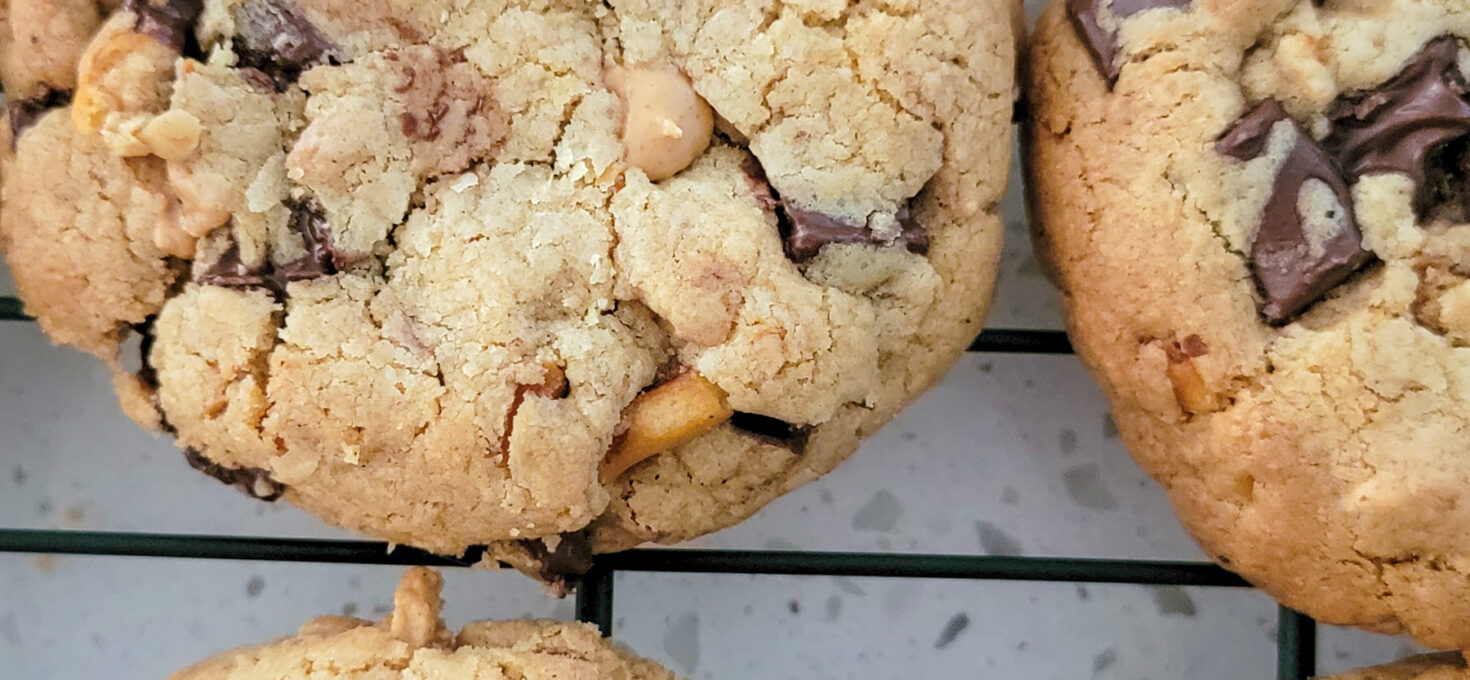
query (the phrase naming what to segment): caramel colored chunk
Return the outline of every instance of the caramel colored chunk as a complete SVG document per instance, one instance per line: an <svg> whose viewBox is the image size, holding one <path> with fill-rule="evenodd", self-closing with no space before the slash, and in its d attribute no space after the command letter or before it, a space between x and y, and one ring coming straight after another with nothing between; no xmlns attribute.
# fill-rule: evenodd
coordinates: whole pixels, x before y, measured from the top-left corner
<svg viewBox="0 0 1470 680"><path fill-rule="evenodd" d="M643 393L633 400L624 415L629 428L615 443L601 466L601 477L604 485L614 482L633 466L662 452L687 442L728 420L733 414L724 391L695 372L690 371Z"/></svg>
<svg viewBox="0 0 1470 680"><path fill-rule="evenodd" d="M1177 401L1184 412L1191 415L1209 413L1218 410L1218 397L1210 391L1195 365L1193 360L1208 353L1208 346L1196 335L1190 335L1181 342L1175 342L1165 348L1168 362L1165 372L1170 382Z"/></svg>
<svg viewBox="0 0 1470 680"><path fill-rule="evenodd" d="M710 144L714 123L712 110L706 101L696 93L689 79L677 70L667 67L642 66L614 68L606 76L610 87L622 100L624 111L623 139L628 163L643 170L652 181L659 181L673 176L692 163Z"/></svg>

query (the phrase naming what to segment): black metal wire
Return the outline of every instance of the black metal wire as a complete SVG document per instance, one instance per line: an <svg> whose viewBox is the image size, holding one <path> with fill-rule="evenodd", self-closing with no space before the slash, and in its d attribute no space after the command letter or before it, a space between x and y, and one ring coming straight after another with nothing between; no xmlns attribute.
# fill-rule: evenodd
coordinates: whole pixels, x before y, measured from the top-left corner
<svg viewBox="0 0 1470 680"><path fill-rule="evenodd" d="M0 321L7 320L24 321L32 319L24 313L22 303L18 299L11 297L0 297Z"/></svg>
<svg viewBox="0 0 1470 680"><path fill-rule="evenodd" d="M600 564L615 571L701 573L730 573L772 575L819 575L834 576L1085 582L1191 586L1250 587L1245 580L1215 565L1206 563L1053 558L865 553L833 553L701 550L636 550L599 557Z"/></svg>
<svg viewBox="0 0 1470 680"><path fill-rule="evenodd" d="M1314 676L1316 672L1317 627L1314 621L1308 617L1286 607L1279 607L1277 643L1278 680L1302 680Z"/></svg>
<svg viewBox="0 0 1470 680"><path fill-rule="evenodd" d="M603 571L803 575L1088 582L1230 587L1250 587L1243 579L1211 563L872 553L693 550L632 550L597 557L598 568ZM382 542L334 540L52 530L0 529L0 552L68 554L242 560L444 566L469 566L480 560L484 548L473 548L458 558L447 558L404 546L392 550Z"/></svg>
<svg viewBox="0 0 1470 680"><path fill-rule="evenodd" d="M468 566L479 562L484 548L473 548L458 558L440 556L414 548L400 546L392 549L383 542L361 541L242 537L205 535L129 533L85 531L0 529L0 552L187 558L237 560L368 564L381 565Z"/></svg>
<svg viewBox="0 0 1470 680"><path fill-rule="evenodd" d="M1035 330L993 329L983 331L967 350L973 352L1065 355L1075 352L1064 331Z"/></svg>
<svg viewBox="0 0 1470 680"><path fill-rule="evenodd" d="M597 557L591 571L583 578L576 596L576 619L597 624L605 635L612 634L614 578L619 571L640 572L719 573L1047 581L1225 587L1250 587L1243 579L1213 564L1183 562L893 554L683 550L635 550ZM473 548L455 559L405 547L391 548L382 542L45 530L0 529L0 553L42 553L395 565L468 566L477 563L484 554L483 548ZM1277 661L1279 680L1306 680L1315 672L1316 624L1311 619L1283 607L1279 612ZM1074 351L1065 333L1060 331L995 329L982 332L968 350L973 352L1066 355ZM0 296L0 321L30 321L18 299Z"/></svg>
<svg viewBox="0 0 1470 680"><path fill-rule="evenodd" d="M603 564L601 560L596 560L593 567L582 579L577 588L576 595L576 611L575 618L579 621L592 623L598 626L605 637L613 636L613 607L615 572Z"/></svg>

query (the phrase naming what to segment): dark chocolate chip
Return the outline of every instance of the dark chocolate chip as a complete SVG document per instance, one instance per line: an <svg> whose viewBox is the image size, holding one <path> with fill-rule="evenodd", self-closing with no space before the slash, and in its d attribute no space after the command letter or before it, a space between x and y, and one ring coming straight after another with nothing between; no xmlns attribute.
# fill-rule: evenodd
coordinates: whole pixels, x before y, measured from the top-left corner
<svg viewBox="0 0 1470 680"><path fill-rule="evenodd" d="M1428 154L1424 165L1425 177L1423 186L1416 193L1416 208L1422 219L1438 218L1458 223L1470 220L1470 135L1450 141Z"/></svg>
<svg viewBox="0 0 1470 680"><path fill-rule="evenodd" d="M878 246L902 245L912 252L926 255L929 247L929 234L913 217L907 205L901 207L896 216L901 226L900 233L893 239L883 239L864 225L853 225L824 214L793 207L780 197L769 182L758 160L752 155L741 164L753 194L761 208L775 214L783 237L787 256L798 264L814 257L826 246L834 244L864 244Z"/></svg>
<svg viewBox="0 0 1470 680"><path fill-rule="evenodd" d="M1448 159L1437 153L1449 142L1470 135L1470 102L1466 102L1467 84L1458 64L1459 42L1447 36L1432 40L1393 78L1373 90L1336 102L1330 110L1331 130L1323 145L1336 156L1351 180L1370 174L1401 173L1409 176L1416 188L1416 208L1422 217L1428 210L1434 190L1427 181L1427 160L1459 166L1460 158Z"/></svg>
<svg viewBox="0 0 1470 680"><path fill-rule="evenodd" d="M781 203L769 181L758 159L752 154L747 154L742 163L741 167L752 193L762 210L779 214Z"/></svg>
<svg viewBox="0 0 1470 680"><path fill-rule="evenodd" d="M440 101L421 115L413 112L404 112L400 114L400 127L405 137L416 140L431 141L436 140L442 133L441 125L444 118L450 111L450 103L446 101ZM483 107L483 103L479 103L471 110L477 110Z"/></svg>
<svg viewBox="0 0 1470 680"><path fill-rule="evenodd" d="M185 459L191 467L212 477L227 485L234 486L245 494L262 501L273 502L279 499L284 493L287 487L271 478L268 471L257 468L227 468L210 460L193 448L185 448L184 453Z"/></svg>
<svg viewBox="0 0 1470 680"><path fill-rule="evenodd" d="M569 592L593 566L593 554L589 537L585 531L560 534L555 550L548 550L544 539L531 539L519 541L521 545L529 552L536 565L533 575L562 593Z"/></svg>
<svg viewBox="0 0 1470 680"><path fill-rule="evenodd" d="M156 340L154 329L157 318L155 314L147 318L144 323L133 327L134 331L140 335L140 341L138 347L140 366L136 374L138 378L150 392L151 400L158 414L159 419L158 426L161 431L174 436L178 431L169 421L158 393L160 385L157 370L152 360L152 350Z"/></svg>
<svg viewBox="0 0 1470 680"><path fill-rule="evenodd" d="M354 262L354 258L336 248L328 227L325 211L314 199L307 198L288 202L291 212L290 227L302 236L307 252L306 258L318 264L322 271L318 275L329 275L346 268Z"/></svg>
<svg viewBox="0 0 1470 680"><path fill-rule="evenodd" d="M809 426L799 426L774 418L753 413L735 412L728 422L732 427L768 444L789 449L798 454L803 453L813 428Z"/></svg>
<svg viewBox="0 0 1470 680"><path fill-rule="evenodd" d="M913 215L909 205L903 205L895 216L901 226L902 238L907 249L911 252L922 255L927 255L930 247L930 237L928 231Z"/></svg>
<svg viewBox="0 0 1470 680"><path fill-rule="evenodd" d="M278 266L267 260L261 267L252 269L241 262L238 243L232 243L219 259L197 277L197 283L227 287L264 287L279 297L284 296L288 283L332 275L352 264L352 258L334 247L323 210L314 199L287 202L291 210L290 227L302 236L306 254L297 259Z"/></svg>
<svg viewBox="0 0 1470 680"><path fill-rule="evenodd" d="M1182 341L1175 341L1164 346L1167 359L1172 364L1183 363L1191 359L1206 355L1209 351L1208 345L1197 335L1191 334Z"/></svg>
<svg viewBox="0 0 1470 680"><path fill-rule="evenodd" d="M156 390L159 386L156 368L151 361L151 353L155 338L153 331L157 316L149 316L142 324L133 326L132 329L140 338L138 346L139 362L139 368L135 373L140 381L151 390Z"/></svg>
<svg viewBox="0 0 1470 680"><path fill-rule="evenodd" d="M1261 313L1267 322L1276 325L1286 323L1370 261L1373 255L1364 249L1352 205L1352 197L1342 173L1325 151L1296 123L1296 141L1277 174L1251 250L1251 267L1264 298ZM1247 161L1262 153L1275 123L1290 120L1279 102L1268 99L1246 114L1215 145L1220 153ZM1319 252L1313 254L1303 215L1298 210L1301 194L1313 179L1328 186L1338 205L1324 218L1341 220L1341 229L1318 246Z"/></svg>
<svg viewBox="0 0 1470 680"><path fill-rule="evenodd" d="M1096 67L1106 78L1110 85L1116 81L1122 66L1117 63L1116 31L1105 28L1099 23L1099 5L1107 0L1067 0L1066 7L1069 19L1088 50ZM1191 0L1112 0L1109 9L1115 21L1123 19L1148 9L1171 7L1178 8L1190 6Z"/></svg>
<svg viewBox="0 0 1470 680"><path fill-rule="evenodd" d="M233 43L241 66L257 69L271 77L278 90L283 90L298 79L301 73L315 66L330 63L335 47L321 31L309 21L294 0L246 0L234 12L237 35Z"/></svg>
<svg viewBox="0 0 1470 680"><path fill-rule="evenodd" d="M12 134L11 140L12 150L22 133L34 125L47 112L53 109L69 105L72 95L70 91L47 89L40 96L25 100L7 100L6 108Z"/></svg>
<svg viewBox="0 0 1470 680"><path fill-rule="evenodd" d="M162 0L158 2L147 0L124 0L123 9L134 13L137 18L134 25L135 31L152 37L171 46L182 53L192 37L192 32L203 7L203 0Z"/></svg>

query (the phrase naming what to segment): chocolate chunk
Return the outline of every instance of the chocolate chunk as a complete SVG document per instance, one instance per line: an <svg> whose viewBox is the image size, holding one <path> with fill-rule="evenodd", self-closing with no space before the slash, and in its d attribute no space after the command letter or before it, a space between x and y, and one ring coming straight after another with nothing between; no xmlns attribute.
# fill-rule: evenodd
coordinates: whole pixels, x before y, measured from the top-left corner
<svg viewBox="0 0 1470 680"><path fill-rule="evenodd" d="M416 140L431 141L436 140L442 133L441 125L444 118L450 111L450 104L446 101L440 101L420 115L412 112L404 112L399 115L400 128L405 137ZM470 110L476 110L483 107L483 103L478 103Z"/></svg>
<svg viewBox="0 0 1470 680"><path fill-rule="evenodd" d="M781 201L776 195L758 159L752 154L747 154L741 165L742 170L746 177L748 186L762 210L779 214L781 205Z"/></svg>
<svg viewBox="0 0 1470 680"><path fill-rule="evenodd" d="M908 217L908 208L903 208L899 215L903 228L898 237L892 241L882 239L865 226L849 224L823 214L799 209L786 205L784 211L786 218L782 231L786 241L787 254L793 261L802 262L816 256L828 244L867 244L885 246L900 243L912 252L923 254L927 253L929 241L927 233Z"/></svg>
<svg viewBox="0 0 1470 680"><path fill-rule="evenodd" d="M351 265L355 259L336 248L329 231L325 213L321 206L312 198L287 203L291 210L291 227L302 236L307 253L303 259L313 261L320 270L317 276L332 274Z"/></svg>
<svg viewBox="0 0 1470 680"><path fill-rule="evenodd" d="M1416 208L1422 216L1429 208L1436 189L1427 182L1427 161L1434 160L1436 166L1449 165L1458 169L1461 158L1447 158L1435 153L1452 141L1470 135L1470 102L1466 102L1467 84L1458 64L1459 43L1455 38L1446 36L1431 41L1393 78L1373 90L1336 102L1329 112L1333 127L1323 145L1336 156L1351 180L1377 173L1401 173L1409 176L1416 188Z"/></svg>
<svg viewBox="0 0 1470 680"><path fill-rule="evenodd" d="M326 221L324 212L314 199L288 202L291 212L290 227L302 236L306 254L290 262L277 266L267 260L261 267L253 269L241 262L238 243L233 243L217 261L197 277L197 283L227 287L262 287L270 290L279 297L284 296L288 283L332 275L351 265L353 259L335 248Z"/></svg>
<svg viewBox="0 0 1470 680"><path fill-rule="evenodd" d="M768 444L789 449L798 454L803 453L813 428L809 426L799 426L774 418L753 413L735 412L728 422L732 427Z"/></svg>
<svg viewBox="0 0 1470 680"><path fill-rule="evenodd" d="M901 226L900 234L891 240L882 238L864 225L853 225L821 213L792 207L779 196L769 182L758 160L753 156L748 156L742 165L753 195L763 210L775 213L789 258L798 263L814 258L825 246L833 244L864 244L878 246L902 245L912 252L926 255L929 247L929 234L912 216L908 206L902 206L896 216Z"/></svg>
<svg viewBox="0 0 1470 680"><path fill-rule="evenodd" d="M1174 341L1164 347L1167 359L1171 363L1176 364L1185 362L1191 359L1206 355L1209 351L1209 346L1197 335L1191 334L1182 341Z"/></svg>
<svg viewBox="0 0 1470 680"><path fill-rule="evenodd" d="M1091 56L1097 69L1105 76L1110 86L1116 81L1122 66L1117 63L1116 29L1104 28L1099 21L1098 8L1107 0L1068 0L1066 6L1068 17ZM1178 8L1190 6L1191 0L1112 0L1108 8L1115 23L1147 9L1171 7Z"/></svg>
<svg viewBox="0 0 1470 680"><path fill-rule="evenodd" d="M234 12L237 34L234 44L240 65L257 69L269 75L280 91L298 80L301 73L315 66L330 63L334 46L322 32L308 20L294 0L246 0Z"/></svg>
<svg viewBox="0 0 1470 680"><path fill-rule="evenodd" d="M576 584L593 566L593 554L589 537L585 531L562 533L554 550L548 549L544 539L529 539L518 542L526 549L537 564L535 572L531 575L550 585L563 594L570 591Z"/></svg>
<svg viewBox="0 0 1470 680"><path fill-rule="evenodd" d="M142 324L133 326L132 329L140 338L138 346L139 360L138 369L135 374L149 389L156 390L159 386L156 367L151 363L151 350L155 341L153 329L157 316L149 316Z"/></svg>
<svg viewBox="0 0 1470 680"><path fill-rule="evenodd" d="M6 107L12 134L11 142L13 150L21 134L38 122L44 114L52 109L69 105L72 95L70 91L47 89L40 96L26 100L7 100Z"/></svg>
<svg viewBox="0 0 1470 680"><path fill-rule="evenodd" d="M192 31L202 11L203 0L162 0L155 2L148 0L124 0L123 9L134 13L137 18L134 25L135 31L152 37L182 53L192 36Z"/></svg>
<svg viewBox="0 0 1470 680"><path fill-rule="evenodd" d="M185 448L184 453L185 459L191 467L212 477L227 485L234 486L245 494L262 501L273 502L279 499L284 493L287 487L271 478L268 471L257 468L228 468L211 461L193 448Z"/></svg>
<svg viewBox="0 0 1470 680"><path fill-rule="evenodd" d="M871 232L864 226L850 225L823 214L794 208L788 205L783 209L787 219L782 231L786 239L787 254L795 261L805 261L817 255L824 246L831 244L841 244L862 243L872 240Z"/></svg>
<svg viewBox="0 0 1470 680"><path fill-rule="evenodd" d="M1373 254L1363 249L1361 235L1355 219L1348 184L1332 158L1296 123L1296 142L1279 169L1251 249L1251 267L1264 298L1261 312L1267 322L1277 326L1287 322L1371 260ZM1242 160L1249 160L1262 154L1275 124L1290 119L1279 102L1268 99L1249 112L1216 142L1218 152ZM1330 191L1331 204L1322 204L1321 189ZM1321 214L1302 215L1301 208L1325 211ZM1308 191L1319 192L1315 198Z"/></svg>
<svg viewBox="0 0 1470 680"><path fill-rule="evenodd" d="M1450 141L1428 154L1424 165L1425 177L1423 186L1416 192L1415 202L1418 213L1422 219L1439 218L1453 222L1462 223L1470 219L1470 135Z"/></svg>
<svg viewBox="0 0 1470 680"><path fill-rule="evenodd" d="M254 287L267 285L268 278L262 271L249 268L240 259L239 246L237 242L231 244L216 262L199 275L196 280L198 283L224 287ZM270 269L269 263L261 269Z"/></svg>

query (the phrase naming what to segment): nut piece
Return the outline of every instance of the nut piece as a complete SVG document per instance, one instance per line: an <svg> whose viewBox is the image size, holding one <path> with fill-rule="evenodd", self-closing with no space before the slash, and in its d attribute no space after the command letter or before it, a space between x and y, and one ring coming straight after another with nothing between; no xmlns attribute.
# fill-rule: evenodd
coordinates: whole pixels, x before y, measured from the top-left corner
<svg viewBox="0 0 1470 680"><path fill-rule="evenodd" d="M1209 347L1198 335L1190 335L1181 342L1174 342L1164 347L1168 363L1165 372L1172 386L1174 394L1182 410L1190 416L1218 411L1218 401L1215 394L1211 393L1194 364L1193 359L1208 353Z"/></svg>
<svg viewBox="0 0 1470 680"><path fill-rule="evenodd" d="M624 413L629 428L614 444L600 467L602 484L611 484L637 463L688 441L728 420L733 414L724 391L692 370L639 395Z"/></svg>
<svg viewBox="0 0 1470 680"><path fill-rule="evenodd" d="M624 110L623 139L628 163L643 170L653 182L673 176L693 162L710 144L714 123L713 112L707 102L695 92L689 79L675 68L649 65L633 67L615 67L606 74L607 83L622 101Z"/></svg>
<svg viewBox="0 0 1470 680"><path fill-rule="evenodd" d="M154 155L169 161L181 161L191 156L197 148L203 129L197 117L187 111L176 109L172 109L155 117L143 126L138 137Z"/></svg>

